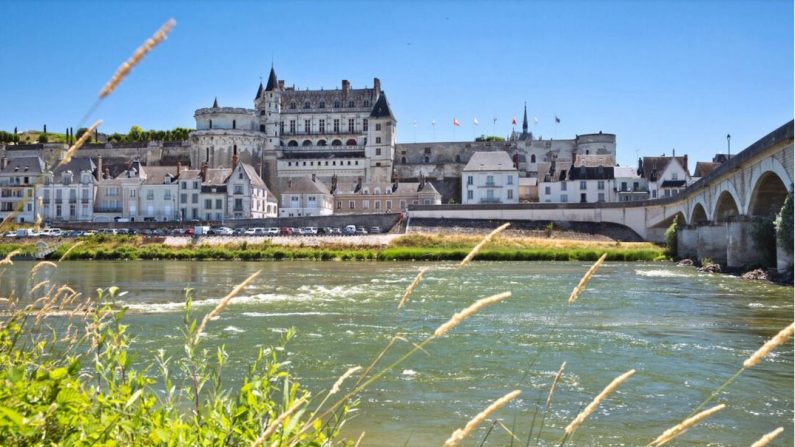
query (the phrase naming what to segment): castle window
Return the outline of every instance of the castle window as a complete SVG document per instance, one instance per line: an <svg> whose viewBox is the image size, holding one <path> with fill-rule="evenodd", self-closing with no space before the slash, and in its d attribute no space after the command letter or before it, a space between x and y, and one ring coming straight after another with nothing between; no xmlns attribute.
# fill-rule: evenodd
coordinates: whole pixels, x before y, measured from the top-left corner
<svg viewBox="0 0 795 447"><path fill-rule="evenodd" d="M455 161L458 163L462 162L461 161L460 153L459 155L458 153L455 157Z"/></svg>
<svg viewBox="0 0 795 447"><path fill-rule="evenodd" d="M232 129L236 129L236 120L233 120L232 123Z"/></svg>
<svg viewBox="0 0 795 447"><path fill-rule="evenodd" d="M531 154L531 163L536 163L536 158L535 154Z"/></svg>
<svg viewBox="0 0 795 447"><path fill-rule="evenodd" d="M427 163L431 162L430 161L429 157L427 156L424 157L424 162Z"/></svg>
<svg viewBox="0 0 795 447"><path fill-rule="evenodd" d="M381 148L376 148L375 153L376 156L380 156L381 154Z"/></svg>
<svg viewBox="0 0 795 447"><path fill-rule="evenodd" d="M266 125L260 125L260 132L264 132L266 131L265 126Z"/></svg>
<svg viewBox="0 0 795 447"><path fill-rule="evenodd" d="M279 130L280 134L284 134L284 122L282 121L280 121L280 128Z"/></svg>
<svg viewBox="0 0 795 447"><path fill-rule="evenodd" d="M290 109L294 109L296 108L296 104L295 102L291 102L289 106Z"/></svg>
<svg viewBox="0 0 795 447"><path fill-rule="evenodd" d="M290 147L294 147L298 146L298 142L295 140L291 140L288 142L288 146Z"/></svg>
<svg viewBox="0 0 795 447"><path fill-rule="evenodd" d="M263 110L260 111L260 116L265 116L266 112Z"/></svg>
<svg viewBox="0 0 795 447"><path fill-rule="evenodd" d="M302 144L302 146L306 147L308 146L312 146L312 144L311 140L304 140Z"/></svg>
<svg viewBox="0 0 795 447"><path fill-rule="evenodd" d="M290 120L290 134L295 134L296 130L296 121L294 120Z"/></svg>
<svg viewBox="0 0 795 447"><path fill-rule="evenodd" d="M210 118L209 123L209 129L212 129L212 121Z"/></svg>
<svg viewBox="0 0 795 447"><path fill-rule="evenodd" d="M320 119L319 122L319 133L325 133L325 119Z"/></svg>
<svg viewBox="0 0 795 447"><path fill-rule="evenodd" d="M303 108L305 109L309 109L310 107L310 102L306 101L308 102L304 102L304 104Z"/></svg>
<svg viewBox="0 0 795 447"><path fill-rule="evenodd" d="M334 108L340 108L340 101L335 101L334 104Z"/></svg>
<svg viewBox="0 0 795 447"><path fill-rule="evenodd" d="M381 130L381 125L380 123L376 123L376 129L374 130L379 131Z"/></svg>
<svg viewBox="0 0 795 447"><path fill-rule="evenodd" d="M311 121L309 120L304 120L304 130L306 134L310 134L311 132Z"/></svg>
<svg viewBox="0 0 795 447"><path fill-rule="evenodd" d="M381 137L376 137L376 144L380 144L381 142Z"/></svg>
<svg viewBox="0 0 795 447"><path fill-rule="evenodd" d="M325 103L324 101L320 101L319 104L319 108L321 108L321 109L325 108Z"/></svg>
<svg viewBox="0 0 795 447"><path fill-rule="evenodd" d="M355 122L354 119L349 119L348 122L348 131L352 133L354 132L354 126Z"/></svg>
<svg viewBox="0 0 795 447"><path fill-rule="evenodd" d="M349 101L348 103L348 107L350 108L354 108L355 106L355 105L354 101Z"/></svg>
<svg viewBox="0 0 795 447"><path fill-rule="evenodd" d="M341 140L336 139L332 141L332 146L341 146L342 144Z"/></svg>
<svg viewBox="0 0 795 447"><path fill-rule="evenodd" d="M318 146L326 146L326 140L320 140L315 144Z"/></svg>
<svg viewBox="0 0 795 447"><path fill-rule="evenodd" d="M363 119L363 131L366 132L368 131L368 119Z"/></svg>
<svg viewBox="0 0 795 447"><path fill-rule="evenodd" d="M340 120L338 119L334 119L333 124L333 129L334 133L339 133L340 131Z"/></svg>
<svg viewBox="0 0 795 447"><path fill-rule="evenodd" d="M355 146L356 144L356 140L354 139L350 139L346 141L346 145L349 146Z"/></svg>
<svg viewBox="0 0 795 447"><path fill-rule="evenodd" d="M429 147L425 147L424 149L424 153L428 155L431 153L431 148Z"/></svg>
<svg viewBox="0 0 795 447"><path fill-rule="evenodd" d="M363 107L370 107L370 102L369 100L365 100L363 103Z"/></svg>
<svg viewBox="0 0 795 447"><path fill-rule="evenodd" d="M407 160L405 156L404 155L401 159L401 163L404 164L408 163L407 162Z"/></svg>

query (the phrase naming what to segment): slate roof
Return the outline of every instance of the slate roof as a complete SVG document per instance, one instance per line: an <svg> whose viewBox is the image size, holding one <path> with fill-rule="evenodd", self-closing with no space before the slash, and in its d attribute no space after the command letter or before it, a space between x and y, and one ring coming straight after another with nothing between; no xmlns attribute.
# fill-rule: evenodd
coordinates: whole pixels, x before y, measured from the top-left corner
<svg viewBox="0 0 795 447"><path fill-rule="evenodd" d="M376 188L379 188L381 192L380 195L386 194L386 190L391 190L390 195L412 195L420 192L432 194L438 192L431 182L425 182L424 186L420 189L421 182L400 182L396 183L384 182L373 182L363 183L361 189L357 190L357 181L350 183L338 183L334 195L359 194L366 195L362 193L365 189L369 190L367 195L372 195Z"/></svg>
<svg viewBox="0 0 795 447"><path fill-rule="evenodd" d="M245 163L240 163L242 168L251 181L251 184L257 187L262 188L267 190L268 189L266 185L260 176L257 171L252 165Z"/></svg>
<svg viewBox="0 0 795 447"><path fill-rule="evenodd" d="M633 167L617 166L613 168L614 170L614 174L615 178L639 178L639 175L637 173L637 169Z"/></svg>
<svg viewBox="0 0 795 447"><path fill-rule="evenodd" d="M592 167L580 166L571 168L569 172L569 180L590 180L597 179L601 180L606 179L614 179L614 167Z"/></svg>
<svg viewBox="0 0 795 447"><path fill-rule="evenodd" d="M509 154L503 151L491 151L489 152L475 152L463 170L466 171L517 171Z"/></svg>
<svg viewBox="0 0 795 447"><path fill-rule="evenodd" d="M646 178L654 182L666 169L671 161L675 158L680 164L686 172L689 172L687 164L687 155L680 157L667 157L663 156L657 157L643 157L643 173L642 177Z"/></svg>
<svg viewBox="0 0 795 447"><path fill-rule="evenodd" d="M255 99L259 99L261 97L263 90L263 86L262 82L260 82L255 98Z"/></svg>
<svg viewBox="0 0 795 447"><path fill-rule="evenodd" d="M387 100L385 93L382 92L376 102L370 115L370 117L375 118L390 118L394 119L394 115L392 113Z"/></svg>
<svg viewBox="0 0 795 447"><path fill-rule="evenodd" d="M37 173L39 174L43 172L45 167L44 162L40 157L20 157L18 158L13 158L8 161L8 164L0 173L5 174L32 173Z"/></svg>
<svg viewBox="0 0 795 447"><path fill-rule="evenodd" d="M662 188L673 187L681 187L685 185L687 181L683 180L664 180L661 185Z"/></svg>
<svg viewBox="0 0 795 447"><path fill-rule="evenodd" d="M157 185L164 184L165 175L169 173L172 177L172 182L176 182L177 178L176 174L177 170L177 166L144 166L143 170L146 177L143 183L145 185ZM182 168L181 174L187 169Z"/></svg>
<svg viewBox="0 0 795 447"><path fill-rule="evenodd" d="M330 195L331 193L326 185L319 181L313 181L309 178L305 177L291 180L290 186L285 190L283 194L319 194Z"/></svg>
<svg viewBox="0 0 795 447"><path fill-rule="evenodd" d="M713 170L720 166L723 163L715 162L697 162L694 171L693 177L703 177L710 173Z"/></svg>
<svg viewBox="0 0 795 447"><path fill-rule="evenodd" d="M278 80L273 66L272 65L270 72L266 88L264 89L267 91L274 91L278 89Z"/></svg>
<svg viewBox="0 0 795 447"><path fill-rule="evenodd" d="M96 169L96 166L90 157L80 157L78 158L72 158L68 163L58 166L53 172L53 174L59 174L68 171L70 171L75 174L82 172L87 170L93 173Z"/></svg>

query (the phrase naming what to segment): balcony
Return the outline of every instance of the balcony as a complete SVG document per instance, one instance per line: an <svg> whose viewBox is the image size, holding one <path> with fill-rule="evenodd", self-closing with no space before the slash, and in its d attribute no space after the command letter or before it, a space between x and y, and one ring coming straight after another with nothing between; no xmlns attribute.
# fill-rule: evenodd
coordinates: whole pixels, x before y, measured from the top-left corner
<svg viewBox="0 0 795 447"><path fill-rule="evenodd" d="M485 204L493 204L502 203L501 199L499 198L481 198L480 203Z"/></svg>
<svg viewBox="0 0 795 447"><path fill-rule="evenodd" d="M82 198L81 201L82 204L88 204L90 203L90 199L88 198Z"/></svg>
<svg viewBox="0 0 795 447"><path fill-rule="evenodd" d="M121 213L122 211L122 207L100 207L95 209L95 212L100 213Z"/></svg>
<svg viewBox="0 0 795 447"><path fill-rule="evenodd" d="M504 185L499 185L495 183L491 182L492 183L487 182L484 184L479 186L479 188L502 188L503 186Z"/></svg>
<svg viewBox="0 0 795 447"><path fill-rule="evenodd" d="M74 204L77 203L77 199L75 198L69 198L69 202L70 204Z"/></svg>
<svg viewBox="0 0 795 447"><path fill-rule="evenodd" d="M286 152L322 152L326 153L341 152L354 152L359 151L364 152L366 146L362 145L342 145L336 146L328 145L324 146L311 145L307 146L285 146L280 149Z"/></svg>

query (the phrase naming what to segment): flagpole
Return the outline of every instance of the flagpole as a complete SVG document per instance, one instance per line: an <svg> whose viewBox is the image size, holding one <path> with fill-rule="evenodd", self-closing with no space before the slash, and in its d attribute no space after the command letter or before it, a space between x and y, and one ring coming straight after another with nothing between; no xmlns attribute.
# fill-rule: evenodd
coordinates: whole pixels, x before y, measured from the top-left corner
<svg viewBox="0 0 795 447"><path fill-rule="evenodd" d="M432 124L433 134L433 141L436 141L435 126L435 120L432 120Z"/></svg>

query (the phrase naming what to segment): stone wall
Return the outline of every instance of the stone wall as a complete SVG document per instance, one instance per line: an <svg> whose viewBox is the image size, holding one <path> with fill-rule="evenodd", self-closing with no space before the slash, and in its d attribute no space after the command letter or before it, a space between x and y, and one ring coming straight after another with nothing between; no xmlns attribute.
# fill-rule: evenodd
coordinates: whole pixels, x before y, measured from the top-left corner
<svg viewBox="0 0 795 447"><path fill-rule="evenodd" d="M550 222L554 225L555 230L573 231L582 233L603 235L617 241L626 242L643 242L642 238L630 228L623 225L606 222L601 223L540 220L530 220L526 221L520 220L490 219L457 219L413 218L408 222L409 228L420 227L427 228L431 227L442 228L460 227L469 228L488 229L492 230L507 222L511 223L510 229L537 230L544 230Z"/></svg>

